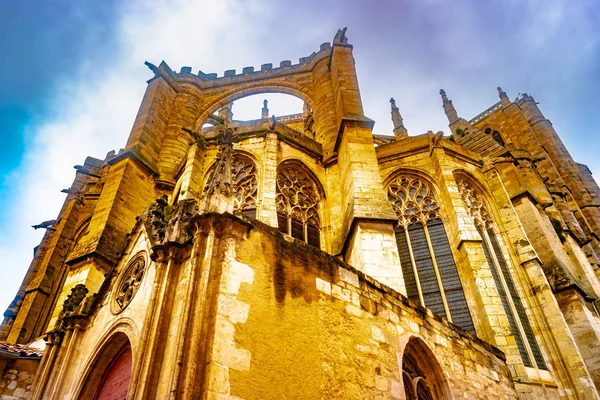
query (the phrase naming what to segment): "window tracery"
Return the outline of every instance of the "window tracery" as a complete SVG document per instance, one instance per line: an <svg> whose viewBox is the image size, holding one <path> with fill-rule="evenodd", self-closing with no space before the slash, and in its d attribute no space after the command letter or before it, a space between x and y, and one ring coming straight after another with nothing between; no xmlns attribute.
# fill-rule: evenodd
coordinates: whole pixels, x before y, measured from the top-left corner
<svg viewBox="0 0 600 400"><path fill-rule="evenodd" d="M444 398L443 389L439 386L444 386L439 382L439 378L435 372L435 368L432 364L436 362L432 358L421 349L421 345L417 343L412 339L406 347L405 352L402 358L402 367L403 383L406 400L431 400Z"/></svg>
<svg viewBox="0 0 600 400"><path fill-rule="evenodd" d="M492 226L492 219L489 212L487 210L485 204L477 191L473 189L470 183L464 179L458 178L456 181L461 198L466 206L469 213L474 219L487 228Z"/></svg>
<svg viewBox="0 0 600 400"><path fill-rule="evenodd" d="M234 155L232 166L232 179L235 184L234 193L236 200L235 205L235 209L240 211L249 217L256 218L256 206L258 187L258 182L255 163L253 162L247 157L240 155Z"/></svg>
<svg viewBox="0 0 600 400"><path fill-rule="evenodd" d="M401 175L390 184L388 190L388 197L398 217L399 222L404 226L417 223L425 224L430 220L439 218L439 208L431 188L422 180L419 177L407 175Z"/></svg>
<svg viewBox="0 0 600 400"><path fill-rule="evenodd" d="M114 301L117 307L117 312L124 310L129 304L137 292L138 289L145 274L146 268L145 256L141 255L134 258L125 269L125 271L120 279L115 292Z"/></svg>
<svg viewBox="0 0 600 400"><path fill-rule="evenodd" d="M276 203L279 229L293 237L303 240L316 247L320 247L320 222L318 206L321 199L317 185L307 172L301 167L297 165L289 163L280 167L277 174L276 185L277 190Z"/></svg>
<svg viewBox="0 0 600 400"><path fill-rule="evenodd" d="M238 211L251 218L256 218L256 206L258 194L258 181L256 164L248 157L239 153L235 153L232 158L231 176L234 184L233 191L235 198L234 211ZM214 167L209 173L203 193L205 194L212 179L214 172Z"/></svg>
<svg viewBox="0 0 600 400"><path fill-rule="evenodd" d="M476 228L482 239L482 247L484 255L489 266L495 285L497 289L514 338L521 357L525 366L532 367L536 364L538 368L547 369L544 359L534 334L521 299L501 248L493 219L482 194L475 187L468 178L461 176L455 176L460 195L469 213L474 220Z"/></svg>
<svg viewBox="0 0 600 400"><path fill-rule="evenodd" d="M399 224L395 228L396 239L408 297L429 308L436 313L447 318L462 328L471 332L475 332L472 320L441 216L440 209L432 188L426 181L416 175L400 174L388 184L388 198L397 215Z"/></svg>

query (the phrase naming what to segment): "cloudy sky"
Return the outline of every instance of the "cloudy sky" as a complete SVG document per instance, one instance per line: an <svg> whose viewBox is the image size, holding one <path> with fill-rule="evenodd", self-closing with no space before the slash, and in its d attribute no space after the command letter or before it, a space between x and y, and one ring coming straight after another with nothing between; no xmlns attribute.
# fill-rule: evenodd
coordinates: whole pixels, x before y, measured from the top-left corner
<svg viewBox="0 0 600 400"><path fill-rule="evenodd" d="M600 3L596 0L407 0L269 1L63 0L45 1L4 1L0 18L0 174L1 205L0 232L0 311L7 307L15 293L43 233L32 229L31 225L55 218L65 197L59 190L69 187L74 175L73 165L82 163L87 154L102 159L108 151L124 146L151 72L143 64L146 60L156 64L164 59L175 71L185 65L208 73L272 63L308 56L324 42L332 40L337 28L348 27L347 36L353 47L366 116L376 120L375 133L392 134L388 99L395 97L411 134L442 130L449 134L438 91L444 87L462 117L469 119L498 101L496 87L500 84L512 100L522 92L533 94L577 161L588 165L596 177L600 175ZM263 96L240 100L234 106L235 119L259 118ZM276 116L301 111L301 102L271 95L269 107Z"/></svg>

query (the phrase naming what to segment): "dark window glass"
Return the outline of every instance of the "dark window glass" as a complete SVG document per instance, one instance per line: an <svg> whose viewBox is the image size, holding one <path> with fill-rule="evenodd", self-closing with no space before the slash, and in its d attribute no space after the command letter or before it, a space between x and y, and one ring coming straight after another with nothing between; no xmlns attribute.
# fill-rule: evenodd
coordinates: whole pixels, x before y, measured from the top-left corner
<svg viewBox="0 0 600 400"><path fill-rule="evenodd" d="M418 275L422 292L426 307L430 309L434 312L442 316L446 317L442 299L426 238L422 224L414 224L409 226L408 230Z"/></svg>
<svg viewBox="0 0 600 400"><path fill-rule="evenodd" d="M453 323L462 328L474 334L475 330L455 263L452 254L444 226L441 220L440 219L430 220L427 224L438 267L452 319Z"/></svg>
<svg viewBox="0 0 600 400"><path fill-rule="evenodd" d="M419 303L419 299L416 282L408 248L404 227L398 226L395 229L395 234L398 247L402 270L406 288L408 297L413 300Z"/></svg>

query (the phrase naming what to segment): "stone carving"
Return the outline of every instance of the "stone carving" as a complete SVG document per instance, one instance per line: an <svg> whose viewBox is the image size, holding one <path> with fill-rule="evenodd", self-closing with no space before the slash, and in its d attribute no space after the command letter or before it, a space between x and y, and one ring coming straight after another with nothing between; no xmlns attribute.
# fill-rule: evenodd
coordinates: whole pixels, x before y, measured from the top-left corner
<svg viewBox="0 0 600 400"><path fill-rule="evenodd" d="M472 187L471 183L463 178L459 177L456 180L461 197L469 213L474 219L476 223L478 223L487 228L491 228L493 225L492 218L482 197L478 191Z"/></svg>
<svg viewBox="0 0 600 400"><path fill-rule="evenodd" d="M433 192L429 184L422 179L416 176L402 174L393 180L388 187L388 197L401 225L405 227L409 225L418 223L425 224L430 220L440 218L438 205Z"/></svg>
<svg viewBox="0 0 600 400"><path fill-rule="evenodd" d="M242 211L256 208L256 204L258 192L258 181L256 165L249 157L239 154L234 154L231 169L231 178L232 184L231 188L234 199L234 211ZM205 197L210 183L213 180L214 170L209 175L206 186L204 190Z"/></svg>
<svg viewBox="0 0 600 400"><path fill-rule="evenodd" d="M217 154L217 158L212 176L211 176L205 193L204 212L233 212L234 204L234 192L232 174L233 143L240 141L239 136L234 134L232 129L228 128L218 136L218 141L219 149Z"/></svg>
<svg viewBox="0 0 600 400"><path fill-rule="evenodd" d="M148 207L144 217L144 222L152 243L162 243L165 236L165 230L167 225L169 209L168 204L168 197L165 195L157 200Z"/></svg>
<svg viewBox="0 0 600 400"><path fill-rule="evenodd" d="M174 206L167 224L166 225L164 239L164 243L169 242L183 243L190 239L193 235L190 228L190 224L194 216L198 215L198 209L196 199L187 199L180 201Z"/></svg>
<svg viewBox="0 0 600 400"><path fill-rule="evenodd" d="M282 166L278 172L276 181L277 189L276 202L277 208L277 212L286 216L288 220L293 219L301 222L305 231L308 224L320 230L320 224L318 210L318 206L320 199L319 191L316 184L310 176L301 168L292 164Z"/></svg>
<svg viewBox="0 0 600 400"><path fill-rule="evenodd" d="M74 312L84 299L89 291L84 284L77 284L71 289L71 293L68 295L63 304L63 308L62 312L65 314L70 312Z"/></svg>
<svg viewBox="0 0 600 400"><path fill-rule="evenodd" d="M308 137L314 138L314 127L313 129L314 121L314 116L312 110L311 110L309 105L305 102L303 106L303 113L304 131L305 135L310 136Z"/></svg>
<svg viewBox="0 0 600 400"><path fill-rule="evenodd" d="M142 255L134 259L126 268L124 273L120 280L115 293L115 302L120 312L128 306L138 289L145 274L146 266L145 258Z"/></svg>

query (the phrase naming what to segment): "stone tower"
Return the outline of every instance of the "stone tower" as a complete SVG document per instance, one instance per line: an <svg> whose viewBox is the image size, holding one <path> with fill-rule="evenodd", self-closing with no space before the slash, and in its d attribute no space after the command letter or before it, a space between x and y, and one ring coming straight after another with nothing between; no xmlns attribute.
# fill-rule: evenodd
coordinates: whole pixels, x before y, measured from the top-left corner
<svg viewBox="0 0 600 400"><path fill-rule="evenodd" d="M153 73L125 148L100 160L88 157L78 171L54 226L46 234L0 329L0 371L4 371L0 393L17 398L182 399L380 398L405 399L501 398L506 399L597 399L600 385L600 318L596 306L600 293L598 274L600 218L599 188L585 166L575 163L531 96L524 95L512 103L499 87L500 101L471 120L462 119L444 91L440 92L452 135L445 138L442 132L409 136L398 107L392 99L393 136L373 134L373 121L364 115L352 51L344 29L310 56L274 65L226 71L221 77L184 67L177 74L164 61L158 66L146 63ZM265 101L260 120L236 121L234 102L245 96L274 91L292 95L304 100L303 113L271 118Z"/></svg>

